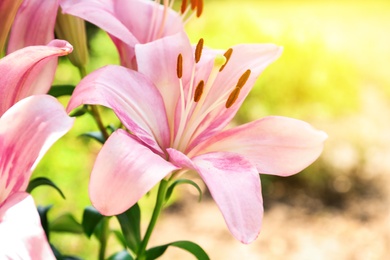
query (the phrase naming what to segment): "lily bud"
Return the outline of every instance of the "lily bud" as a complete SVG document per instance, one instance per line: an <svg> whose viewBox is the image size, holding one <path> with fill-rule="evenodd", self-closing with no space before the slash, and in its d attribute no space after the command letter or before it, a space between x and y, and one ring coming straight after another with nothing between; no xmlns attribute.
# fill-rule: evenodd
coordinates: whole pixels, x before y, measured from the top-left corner
<svg viewBox="0 0 390 260"><path fill-rule="evenodd" d="M0 15L1 19L0 26L0 55L2 54L4 49L8 34L10 30L15 17L20 6L22 2L22 0L4 0L0 1Z"/></svg>
<svg viewBox="0 0 390 260"><path fill-rule="evenodd" d="M87 45L85 24L84 20L80 18L70 15L62 13L61 9L59 7L55 27L55 32L58 38L63 39L71 43L74 47L74 51L68 56L73 65L74 65L80 69L84 69L88 61L88 50Z"/></svg>

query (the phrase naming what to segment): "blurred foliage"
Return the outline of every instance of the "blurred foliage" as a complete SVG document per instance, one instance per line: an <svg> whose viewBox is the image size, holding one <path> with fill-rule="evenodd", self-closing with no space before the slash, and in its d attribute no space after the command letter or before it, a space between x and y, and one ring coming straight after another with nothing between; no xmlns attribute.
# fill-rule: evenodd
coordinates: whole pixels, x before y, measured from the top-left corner
<svg viewBox="0 0 390 260"><path fill-rule="evenodd" d="M266 208L273 201L305 206L313 210L321 210L325 207L345 208L351 198L381 198L382 194L378 182L385 171L390 168L385 162L386 144L390 144L389 138L383 139L390 127L381 123L383 113L389 112L390 80L388 69L390 58L390 18L388 14L390 1L266 1L206 0L202 18L191 20L186 27L192 42L196 43L201 36L209 47L224 49L239 43L273 43L285 47L281 58L264 71L236 117L236 123L240 124L272 114L292 117L304 120L327 132L329 136L323 156L302 173L288 178L261 175ZM34 173L34 177L49 177L66 195L65 201L53 189L42 187L33 191L37 204L55 204L48 216L54 218L67 210L73 212L77 220L81 220L83 209L90 204L88 197L88 181L95 157L101 146L96 141L79 136L84 132L97 130L95 123L89 115L77 118L74 128L50 149ZM91 57L86 71L90 72L107 64L120 64L115 48L107 35L92 25L88 25L90 52ZM54 84L76 84L80 79L78 70L65 58L61 58ZM80 241L69 238L58 244L59 249L66 248L73 252L90 252L89 247L94 247L98 244L86 243L87 237ZM118 123L111 111L101 108L105 123ZM146 197L140 204L151 205ZM60 100L66 105L68 97ZM58 239L54 233L53 240Z"/></svg>

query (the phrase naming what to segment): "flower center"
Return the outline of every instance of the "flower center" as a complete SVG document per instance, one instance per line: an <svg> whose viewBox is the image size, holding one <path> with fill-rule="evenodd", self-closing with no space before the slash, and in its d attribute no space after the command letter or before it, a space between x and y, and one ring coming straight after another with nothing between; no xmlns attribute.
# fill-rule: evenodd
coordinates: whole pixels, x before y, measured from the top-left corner
<svg viewBox="0 0 390 260"><path fill-rule="evenodd" d="M236 101L242 88L247 81L251 73L249 69L242 74L236 85L211 102L205 105L206 98L210 92L219 73L223 70L230 59L233 49L229 49L222 55L217 55L214 60L214 65L210 74L206 82L203 79L196 83L194 81L196 70L196 64L200 61L202 53L204 41L200 39L195 49L194 60L195 62L193 66L187 93L185 91L182 78L183 76L183 58L182 54L179 54L177 60L177 76L179 81L180 91L180 108L181 114L179 123L175 134L171 131L173 141L170 146L184 152L193 139L198 135L196 134L198 127L207 116L214 110L224 105L226 109L230 108Z"/></svg>

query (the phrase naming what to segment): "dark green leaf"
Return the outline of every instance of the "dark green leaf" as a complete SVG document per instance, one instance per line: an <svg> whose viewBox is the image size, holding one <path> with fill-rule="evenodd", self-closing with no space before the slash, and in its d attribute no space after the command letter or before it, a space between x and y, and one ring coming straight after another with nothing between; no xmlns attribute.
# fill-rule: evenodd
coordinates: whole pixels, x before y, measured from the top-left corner
<svg viewBox="0 0 390 260"><path fill-rule="evenodd" d="M53 205L49 205L47 206L38 206L37 209L40 217L41 223L42 226L44 230L48 241L50 241L49 238L49 224L47 216L48 211L52 208Z"/></svg>
<svg viewBox="0 0 390 260"><path fill-rule="evenodd" d="M48 94L53 96L57 98L58 97L66 95L71 96L75 88L75 86L71 85L54 85L56 86L52 86L48 93Z"/></svg>
<svg viewBox="0 0 390 260"><path fill-rule="evenodd" d="M133 260L134 258L125 250L118 252L108 258L107 260Z"/></svg>
<svg viewBox="0 0 390 260"><path fill-rule="evenodd" d="M75 219L72 214L68 213L66 213L53 220L50 224L50 230L54 232L66 232L80 234L78 233L83 233L83 228Z"/></svg>
<svg viewBox="0 0 390 260"><path fill-rule="evenodd" d="M97 132L88 132L81 135L82 136L88 137L93 139L101 143L102 144L104 144L106 140L105 139L103 135L100 131L95 131Z"/></svg>
<svg viewBox="0 0 390 260"><path fill-rule="evenodd" d="M196 188L198 190L199 194L199 201L201 201L202 197L202 192L200 188L194 181L187 179L178 179L171 184L167 190L165 198L166 203L169 200L172 194L175 187L180 184L189 184Z"/></svg>
<svg viewBox="0 0 390 260"><path fill-rule="evenodd" d="M89 112L88 107L89 106L85 105L83 107L78 109L71 112L70 115L72 117L78 117L83 115Z"/></svg>
<svg viewBox="0 0 390 260"><path fill-rule="evenodd" d="M104 217L104 216L99 213L94 207L90 206L84 209L83 217L82 222L82 226L85 234L90 238L93 233L98 224L101 222Z"/></svg>
<svg viewBox="0 0 390 260"><path fill-rule="evenodd" d="M117 218L120 224L123 235L125 239L127 245L133 252L137 252L139 246L141 242L141 238L140 223L141 214L140 209L138 203L136 203L136 204L126 211L124 213L117 215Z"/></svg>
<svg viewBox="0 0 390 260"><path fill-rule="evenodd" d="M113 232L118 241L123 247L123 248L127 248L127 244L125 239L121 231L117 230L113 230L110 232Z"/></svg>
<svg viewBox="0 0 390 260"><path fill-rule="evenodd" d="M205 251L198 245L197 244L190 241L177 241L164 245L155 247L150 249L146 251L146 259L149 260L153 260L161 256L166 250L169 246L174 246L182 249L187 251L193 255L199 260L208 260L210 259Z"/></svg>
<svg viewBox="0 0 390 260"><path fill-rule="evenodd" d="M30 181L28 186L26 190L29 194L30 193L37 187L42 185L46 185L52 187L57 190L64 199L65 199L65 197L61 190L49 179L45 177L38 177Z"/></svg>

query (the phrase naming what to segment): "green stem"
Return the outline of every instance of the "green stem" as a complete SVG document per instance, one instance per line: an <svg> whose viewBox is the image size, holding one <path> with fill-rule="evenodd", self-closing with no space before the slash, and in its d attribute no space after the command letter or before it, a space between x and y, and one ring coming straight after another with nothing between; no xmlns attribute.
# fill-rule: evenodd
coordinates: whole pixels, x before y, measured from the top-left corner
<svg viewBox="0 0 390 260"><path fill-rule="evenodd" d="M98 259L100 260L104 260L107 246L107 242L109 234L109 218L104 218L102 222L102 228L99 240L100 244L99 252L99 256Z"/></svg>
<svg viewBox="0 0 390 260"><path fill-rule="evenodd" d="M103 135L104 139L107 140L109 136L109 135L106 128L105 128L100 115L97 107L93 105L90 106L92 116L94 117L95 121L96 122L99 129Z"/></svg>
<svg viewBox="0 0 390 260"><path fill-rule="evenodd" d="M136 258L140 260L145 258L145 254L146 248L152 233L155 226L160 213L161 213L162 208L165 201L166 192L168 187L169 181L163 179L160 183L156 200L156 202L150 222L145 234L145 235L140 245L139 249L137 253L138 257Z"/></svg>

